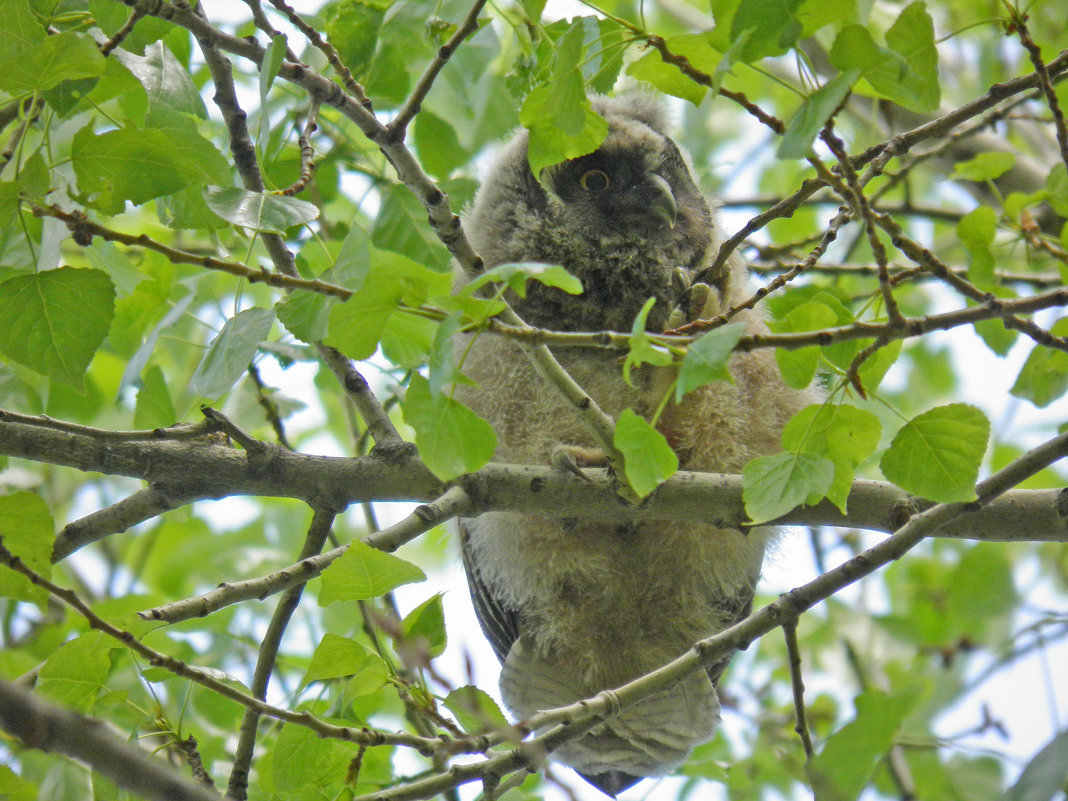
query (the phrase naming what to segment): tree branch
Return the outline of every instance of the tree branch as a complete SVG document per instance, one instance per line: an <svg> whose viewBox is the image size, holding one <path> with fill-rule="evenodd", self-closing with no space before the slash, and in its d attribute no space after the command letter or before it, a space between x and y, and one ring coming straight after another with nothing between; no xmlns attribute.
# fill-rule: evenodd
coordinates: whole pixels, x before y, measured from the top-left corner
<svg viewBox="0 0 1068 801"><path fill-rule="evenodd" d="M142 440L115 440L79 426L79 433L54 428L55 420L0 414L0 454L165 484L204 500L238 495L295 498L314 506L341 508L356 502L383 500L426 502L441 498L447 488L417 460L377 456L346 458L303 455L264 442L257 455L208 441L183 442L153 441L148 431ZM470 495L473 511L511 511L553 518L592 517L607 521L682 520L740 529L746 525L740 476L710 473L679 472L638 506L621 504L613 481L605 470L587 469L591 481L583 481L568 472L547 467L490 463L479 471L452 482ZM999 541L1068 541L1068 500L1059 500L1064 490L1017 490L957 524L946 525L943 536ZM854 480L846 515L828 501L797 509L772 523L779 525L831 525L890 531L900 524L902 510L930 508L930 503L917 500L887 482Z"/></svg>
<svg viewBox="0 0 1068 801"><path fill-rule="evenodd" d="M206 785L194 782L163 761L153 758L139 748L119 739L98 721L59 707L10 682L0 679L0 726L27 747L49 752L58 752L83 762L95 772L108 777L121 787L151 801L222 801L222 796Z"/></svg>
<svg viewBox="0 0 1068 801"><path fill-rule="evenodd" d="M161 621L170 624L208 615L225 607L247 600L262 600L276 593L300 586L316 577L350 547L346 544L321 554L307 557L296 563L264 577L237 582L228 582L206 593L137 613L142 619ZM442 497L431 503L419 506L405 519L385 529L372 533L362 540L365 544L390 553L422 533L455 517L470 513L473 507L469 496L460 486L452 486Z"/></svg>

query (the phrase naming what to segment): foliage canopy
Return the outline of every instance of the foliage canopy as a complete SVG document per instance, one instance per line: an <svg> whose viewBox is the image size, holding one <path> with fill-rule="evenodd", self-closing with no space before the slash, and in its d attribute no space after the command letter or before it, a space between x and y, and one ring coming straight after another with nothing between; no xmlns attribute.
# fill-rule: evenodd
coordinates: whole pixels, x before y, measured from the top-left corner
<svg viewBox="0 0 1068 801"><path fill-rule="evenodd" d="M563 735L604 703L541 715L547 735L508 727L494 700L463 673L462 626L440 576L456 563L447 521L493 508L553 515L639 515L808 525L812 569L798 565L788 594L703 648L708 660L760 639L727 675L728 728L650 797L688 798L721 784L734 800L812 793L821 798L1047 799L1065 790L1068 732L1022 732L1012 705L1057 720L1057 699L1026 676L1048 655L1064 722L1068 581L1067 471L1068 307L1068 21L1059 2L743 0L581 3L563 13L543 0L335 0L304 6L141 0L5 0L0 39L0 621L1 796L19 799L216 798L205 778L236 798L394 800L438 797L542 798L572 780L517 741ZM479 272L457 214L474 196L478 165L516 125L529 128L533 170L595 150L607 130L585 97L636 83L667 93L702 182L722 202L726 242L719 255L746 259L769 309L771 333L747 336L725 316L661 336L634 329L574 336L526 328L501 299L532 281L582 291L559 265L506 265L455 291L451 269ZM707 382L725 380L731 351L772 347L788 385L826 384L828 400L791 420L779 454L751 461L741 477L676 477L677 459L652 423L629 410L617 421L600 417L535 344L618 348L622 367L679 368L665 405ZM495 431L451 395L464 373L449 344L460 329L523 341L624 469L584 485L547 467L494 464ZM422 504L379 527L386 500ZM678 677L699 667L697 650L670 667ZM66 709L109 723L89 730Z"/></svg>

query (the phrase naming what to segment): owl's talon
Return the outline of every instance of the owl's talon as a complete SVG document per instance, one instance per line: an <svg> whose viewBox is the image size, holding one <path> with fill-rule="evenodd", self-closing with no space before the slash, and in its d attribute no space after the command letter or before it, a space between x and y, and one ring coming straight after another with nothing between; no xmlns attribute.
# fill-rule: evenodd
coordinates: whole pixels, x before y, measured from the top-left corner
<svg viewBox="0 0 1068 801"><path fill-rule="evenodd" d="M712 293L711 287L705 283L696 283L691 286L687 300L686 314L688 323L703 318Z"/></svg>
<svg viewBox="0 0 1068 801"><path fill-rule="evenodd" d="M603 466L608 461L601 450L585 448L574 446L558 445L553 450L550 457L551 463L554 468L564 470L577 476L588 483L594 483L594 480L584 473L581 467Z"/></svg>

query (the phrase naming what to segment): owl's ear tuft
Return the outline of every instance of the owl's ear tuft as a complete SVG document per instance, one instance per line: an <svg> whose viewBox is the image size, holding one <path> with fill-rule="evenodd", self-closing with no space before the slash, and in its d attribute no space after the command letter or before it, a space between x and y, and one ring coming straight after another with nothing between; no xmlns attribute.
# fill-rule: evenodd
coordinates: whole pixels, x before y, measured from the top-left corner
<svg viewBox="0 0 1068 801"><path fill-rule="evenodd" d="M635 119L661 134L666 135L669 123L667 109L663 96L640 89L631 89L615 97L591 95L592 105L595 111L605 117L620 116Z"/></svg>

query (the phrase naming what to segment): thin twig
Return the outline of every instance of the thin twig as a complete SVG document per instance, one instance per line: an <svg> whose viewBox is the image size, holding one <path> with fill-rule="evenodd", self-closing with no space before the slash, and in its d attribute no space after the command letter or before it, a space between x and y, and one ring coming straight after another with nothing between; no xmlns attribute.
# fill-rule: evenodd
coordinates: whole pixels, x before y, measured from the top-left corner
<svg viewBox="0 0 1068 801"><path fill-rule="evenodd" d="M795 729L801 740L805 755L806 762L812 759L814 751L807 723L804 696L804 687L801 658L797 640L796 623L787 621L782 627L786 643L793 695L795 714Z"/></svg>
<svg viewBox="0 0 1068 801"><path fill-rule="evenodd" d="M408 126L415 117L438 75L463 41L479 28L478 15L486 4L486 0L475 0L467 15L447 42L440 47L434 58L420 77L412 91L394 119L385 126L398 141L403 141Z"/></svg>
<svg viewBox="0 0 1068 801"><path fill-rule="evenodd" d="M311 143L311 136L317 128L317 117L319 112L320 104L314 97L310 105L305 125L298 139L298 144L300 148L300 175L294 183L282 190L280 194L284 196L293 196L304 190L311 180L316 166L314 160L315 151Z"/></svg>
<svg viewBox="0 0 1068 801"><path fill-rule="evenodd" d="M323 553L303 558L298 562L266 576L239 582L228 582L206 593L137 613L142 619L160 621L170 624L208 615L233 604L249 600L262 600L272 595L306 583L316 577L350 547L346 544ZM428 530L454 517L474 513L478 509L464 489L455 485L437 500L419 506L405 519L380 531L374 532L363 539L364 543L379 550L391 552Z"/></svg>
<svg viewBox="0 0 1068 801"><path fill-rule="evenodd" d="M1022 44L1028 53L1036 74L1040 88L1052 113L1058 143L1063 163L1068 170L1068 127L1055 90L1050 79L1050 74L1041 56L1041 50L1031 37L1026 21L1026 15L1020 13L1010 4L1006 3L1011 15L1011 19Z"/></svg>
<svg viewBox="0 0 1068 801"><path fill-rule="evenodd" d="M439 740L419 737L402 732L390 733L366 729L358 729L331 724L307 712L297 712L268 704L241 691L216 677L213 672L202 670L147 646L130 632L118 628L94 613L74 591L60 587L30 568L18 557L11 553L0 537L0 563L23 575L34 585L44 588L53 596L73 609L84 618L92 629L103 632L136 653L154 667L160 667L176 675L189 680L245 707L255 709L260 713L284 721L307 727L322 737L369 745L395 745L413 748L421 754L429 756L441 744ZM476 744L472 744L473 751L479 750Z"/></svg>

